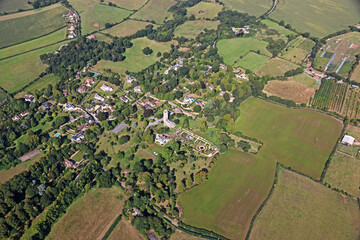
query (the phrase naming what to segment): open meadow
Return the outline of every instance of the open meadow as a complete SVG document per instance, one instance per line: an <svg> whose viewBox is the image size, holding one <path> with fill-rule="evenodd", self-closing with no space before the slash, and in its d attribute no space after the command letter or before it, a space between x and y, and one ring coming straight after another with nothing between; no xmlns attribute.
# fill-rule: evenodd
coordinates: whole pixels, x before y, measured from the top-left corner
<svg viewBox="0 0 360 240"><path fill-rule="evenodd" d="M281 26L277 23L268 19L263 19L265 20L261 20L261 24L262 23L275 30L279 32L280 33L284 34L285 36L294 35L296 36L298 34L290 30L285 28L286 27Z"/></svg>
<svg viewBox="0 0 360 240"><path fill-rule="evenodd" d="M298 65L292 63L282 59L278 58L274 58L269 61L261 68L256 72L257 75L261 77L267 75L275 77L278 76L283 76L287 71L295 69L299 67Z"/></svg>
<svg viewBox="0 0 360 240"><path fill-rule="evenodd" d="M271 0L223 0L222 2L224 3L226 8L240 12L245 12L258 17L262 15L272 8L273 1Z"/></svg>
<svg viewBox="0 0 360 240"><path fill-rule="evenodd" d="M108 29L106 29L102 31L101 32L109 34L113 36L120 37L130 36L134 34L138 31L145 28L148 25L153 25L153 24L145 22L133 20L130 19L125 21L120 24L114 26Z"/></svg>
<svg viewBox="0 0 360 240"><path fill-rule="evenodd" d="M189 16L194 15L196 19L212 19L217 16L220 11L222 10L222 6L216 3L210 2L201 2L190 8L187 8L187 15Z"/></svg>
<svg viewBox="0 0 360 240"><path fill-rule="evenodd" d="M59 29L65 26L65 22L62 16L63 14L68 12L68 10L62 6L57 4L39 10L35 10L24 12L28 14L23 14L23 12L18 13L7 16L7 15L0 17L0 32L3 33L0 37L0 48L2 48L20 43L43 36Z"/></svg>
<svg viewBox="0 0 360 240"><path fill-rule="evenodd" d="M34 8L30 4L29 5L27 0L3 0L1 1L0 2L0 13L2 13L7 12L7 13L11 12L15 12L19 10L20 9L25 10Z"/></svg>
<svg viewBox="0 0 360 240"><path fill-rule="evenodd" d="M198 20L194 20L196 21L188 21L176 28L174 32L175 37L185 37L190 39L192 38L196 38L197 35L201 33L204 29L216 29L220 22L218 21Z"/></svg>
<svg viewBox="0 0 360 240"><path fill-rule="evenodd" d="M280 21L283 20L294 28L300 32L310 32L312 36L323 37L331 33L333 33L346 28L350 25L356 24L359 20L360 16L360 2L357 0L345 0L341 1L333 0L320 0L316 1L310 0L305 0L301 1L295 0L280 0L274 12L270 14L270 17Z"/></svg>
<svg viewBox="0 0 360 240"><path fill-rule="evenodd" d="M142 8L131 17L131 18L139 20L148 21L153 21L156 23L161 24L165 19L165 18L169 17L173 14L167 11L171 6L175 4L175 0L149 0L149 2Z"/></svg>
<svg viewBox="0 0 360 240"><path fill-rule="evenodd" d="M68 208L66 213L55 223L47 239L52 240L59 239L79 239L79 235L83 239L101 239L121 212L122 210L124 200L126 199L120 187L113 186L112 188L102 188L100 189L96 188L86 193L78 199Z"/></svg>
<svg viewBox="0 0 360 240"><path fill-rule="evenodd" d="M270 58L264 55L261 55L253 52L249 52L242 58L238 61L238 65L243 68L246 69L251 70L249 71L255 72L265 65L269 60Z"/></svg>
<svg viewBox="0 0 360 240"><path fill-rule="evenodd" d="M34 95L37 90L40 90L45 88L50 84L54 85L60 81L60 79L59 77L52 74L48 74L50 75L46 75L33 83L27 87L21 92L17 93L15 96L15 98L22 98L25 94L29 93Z"/></svg>
<svg viewBox="0 0 360 240"><path fill-rule="evenodd" d="M255 221L250 235L250 239L276 239L280 240L297 239L324 239L333 240L344 239L355 240L359 239L360 221L360 216L357 201L347 197L345 200L342 195L325 187L324 186L305 177L285 169L280 169L278 173L278 182L267 203L258 216Z"/></svg>
<svg viewBox="0 0 360 240"><path fill-rule="evenodd" d="M103 69L111 69L116 72L123 73L127 70L131 72L132 71L136 72L141 70L155 63L160 58L156 56L157 52L161 52L162 53L170 50L170 47L173 42L156 42L152 40L145 38L139 38L132 41L133 45L129 50L128 48L124 54L127 58L123 61L119 62L106 61L102 60L97 63L94 67L95 71L103 71ZM153 51L153 53L149 55L144 55L142 51L146 47L150 47Z"/></svg>
<svg viewBox="0 0 360 240"><path fill-rule="evenodd" d="M130 0L132 1L126 0L105 0L105 3L110 3L110 2L117 5L119 7L132 10L136 10L140 8L142 6L148 1L144 0Z"/></svg>
<svg viewBox="0 0 360 240"><path fill-rule="evenodd" d="M241 38L223 39L217 42L217 46L219 50L219 54L223 57L225 64L229 64L231 65L235 63L233 62L240 60L240 56L244 56L246 54L250 51L260 51L260 53L270 57L271 55L269 51L266 48L268 44L267 42L258 40L258 39L250 37L251 38Z"/></svg>

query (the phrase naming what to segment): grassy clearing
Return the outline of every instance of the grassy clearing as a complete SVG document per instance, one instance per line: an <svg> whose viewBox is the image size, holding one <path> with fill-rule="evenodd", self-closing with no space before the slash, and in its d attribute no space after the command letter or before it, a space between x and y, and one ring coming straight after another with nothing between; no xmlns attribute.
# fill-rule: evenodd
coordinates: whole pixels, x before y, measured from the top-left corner
<svg viewBox="0 0 360 240"><path fill-rule="evenodd" d="M39 38L26 42L13 46L2 49L0 49L0 59L1 59L19 54L23 53L24 52L30 51L34 49L43 47L60 41L65 39L66 35L66 27L55 32L43 37Z"/></svg>
<svg viewBox="0 0 360 240"><path fill-rule="evenodd" d="M255 221L250 237L250 239L327 239L358 239L359 235L360 221L360 216L357 202L347 197L346 202L340 194L325 187L305 177L290 171L282 169L279 173L279 181L276 186L275 189L265 207Z"/></svg>
<svg viewBox="0 0 360 240"><path fill-rule="evenodd" d="M25 87L24 91L20 92L14 96L16 97L14 98L22 98L25 94L29 93L31 94L35 94L36 90L40 90L47 87L49 83L50 84L55 85L56 83L60 81L60 79L59 77L52 74L49 74L38 80L26 88Z"/></svg>
<svg viewBox="0 0 360 240"><path fill-rule="evenodd" d="M261 23L263 23L267 25L269 27L273 29L274 29L280 33L281 33L287 36L293 35L297 35L296 33L281 26L277 23L273 21L266 19L262 20L261 19Z"/></svg>
<svg viewBox="0 0 360 240"><path fill-rule="evenodd" d="M352 75L351 76L351 80L353 81L360 82L360 65L358 65L355 69Z"/></svg>
<svg viewBox="0 0 360 240"><path fill-rule="evenodd" d="M273 80L268 82L263 91L265 93L269 96L277 96L284 99L292 100L296 103L299 104L303 103L307 104L315 92L315 89L307 86L306 85L296 81L283 81Z"/></svg>
<svg viewBox="0 0 360 240"><path fill-rule="evenodd" d="M149 0L149 1L142 9L132 16L132 18L140 20L149 21L155 21L155 23L161 24L165 19L166 18L171 16L172 15L168 10L175 2L175 0Z"/></svg>
<svg viewBox="0 0 360 240"><path fill-rule="evenodd" d="M108 68L112 69L114 72L125 73L126 69L132 72L142 71L141 70L156 62L160 58L156 57L157 51L162 53L170 50L170 46L175 42L158 42L150 40L146 38L139 38L134 40L133 39L133 44L132 48L126 50L125 54L123 55L127 57L124 61L120 62L102 61L104 60L99 61L97 65L94 67L95 71L101 71ZM147 46L153 49L153 53L147 56L142 53L142 50Z"/></svg>
<svg viewBox="0 0 360 240"><path fill-rule="evenodd" d="M1 21L0 28L0 32L3 33L0 37L0 48L19 43L35 38L42 36L58 29L65 26L65 22L62 17L62 14L66 13L68 10L60 5L55 8L49 8L45 11L41 11L35 14L32 14L25 16Z"/></svg>
<svg viewBox="0 0 360 240"><path fill-rule="evenodd" d="M177 28L174 32L175 37L179 37L194 38L205 29L216 29L220 22L218 21L198 20L194 20L196 21L188 21L178 27Z"/></svg>
<svg viewBox="0 0 360 240"><path fill-rule="evenodd" d="M40 73L44 71L46 67L40 60L40 55L51 52L57 50L60 44L57 44L27 53L7 59L0 61L0 86L10 93L16 92L38 77Z"/></svg>
<svg viewBox="0 0 360 240"><path fill-rule="evenodd" d="M272 76L283 76L287 71L298 68L299 66L295 64L289 62L285 60L278 58L274 58L269 61L260 69L256 72L257 75L262 77L263 76L267 75Z"/></svg>
<svg viewBox="0 0 360 240"><path fill-rule="evenodd" d="M151 25L151 23L143 22L129 19L124 22L113 27L102 31L103 33L107 33L113 36L122 37L129 36L134 34L138 31L145 28L147 25Z"/></svg>
<svg viewBox="0 0 360 240"><path fill-rule="evenodd" d="M217 16L220 11L222 10L222 6L218 4L211 2L201 2L190 8L187 8L187 15L189 16L194 15L196 19L212 19Z"/></svg>
<svg viewBox="0 0 360 240"><path fill-rule="evenodd" d="M272 5L272 1L270 0L224 0L223 2L227 8L241 12L245 12L258 17L266 12L270 9Z"/></svg>
<svg viewBox="0 0 360 240"><path fill-rule="evenodd" d="M239 60L240 56L243 56L251 50L254 51L260 51L260 53L268 56L272 55L267 51L266 46L267 48L268 43L264 41L261 41L255 38L234 38L232 39L225 39L218 41L217 46L219 50L219 54L223 57L225 63L228 64L232 64L236 61Z"/></svg>
<svg viewBox="0 0 360 240"><path fill-rule="evenodd" d="M269 57L252 52L250 52L244 56L238 63L239 66L245 69L247 69L253 72L255 72L265 65L266 63L269 59Z"/></svg>
<svg viewBox="0 0 360 240"><path fill-rule="evenodd" d="M48 237L49 240L58 239L79 239L79 235L83 239L101 239L116 218L121 212L125 198L120 199L124 192L118 187L115 186L109 189L104 188L100 189L93 189L77 200L69 207L65 215L59 219L53 227Z"/></svg>
<svg viewBox="0 0 360 240"><path fill-rule="evenodd" d="M0 1L0 6L1 12L14 12L20 10L18 9L28 10L26 9L31 9L33 8L32 5L31 5L27 3L29 1L25 0L4 0Z"/></svg>
<svg viewBox="0 0 360 240"><path fill-rule="evenodd" d="M138 232L130 223L123 218L122 219L115 228L112 232L108 238L108 240L130 240L128 239L135 240L144 240L145 238L141 235Z"/></svg>
<svg viewBox="0 0 360 240"><path fill-rule="evenodd" d="M286 50L283 50L281 54L282 58L297 64L301 64L307 55L310 51L315 45L315 44L312 40L304 38L301 36L291 41L285 49Z"/></svg>
<svg viewBox="0 0 360 240"><path fill-rule="evenodd" d="M126 10L119 8L106 6L104 5L98 4L93 7L80 14L82 27L82 33L85 34L91 33L100 29L104 29L106 23L115 23L120 22L131 14L131 11Z"/></svg>
<svg viewBox="0 0 360 240"><path fill-rule="evenodd" d="M358 22L360 17L360 3L356 0L346 0L342 1L330 0L320 0L316 1L308 0L301 1L295 0L289 0L287 1L280 1L275 10L271 15L269 16L278 20L283 20L288 23L298 31L303 32L310 32L313 36L322 37L329 34L346 28L347 26L352 25Z"/></svg>
<svg viewBox="0 0 360 240"><path fill-rule="evenodd" d="M302 83L309 87L316 89L317 89L318 85L319 86L314 79L308 76L304 73L300 74L299 74L289 78L289 80L298 81L296 82Z"/></svg>
<svg viewBox="0 0 360 240"><path fill-rule="evenodd" d="M105 0L105 3L107 3L111 2L122 8L133 10L134 10L138 9L146 3L146 0L130 0L132 1L126 0Z"/></svg>

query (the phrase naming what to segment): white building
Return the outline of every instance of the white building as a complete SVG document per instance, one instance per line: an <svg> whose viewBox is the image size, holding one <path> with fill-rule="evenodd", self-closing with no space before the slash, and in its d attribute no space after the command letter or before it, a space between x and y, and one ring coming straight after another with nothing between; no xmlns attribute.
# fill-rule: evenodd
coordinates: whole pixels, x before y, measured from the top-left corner
<svg viewBox="0 0 360 240"><path fill-rule="evenodd" d="M94 99L101 102L105 101L105 99L101 96L99 94L95 94L94 97Z"/></svg>
<svg viewBox="0 0 360 240"><path fill-rule="evenodd" d="M25 96L24 94L24 99L26 102L30 102L35 103L35 97L33 95L27 94Z"/></svg>
<svg viewBox="0 0 360 240"><path fill-rule="evenodd" d="M137 82L136 78L132 76L129 75L127 76L126 77L127 82L131 84L135 82Z"/></svg>
<svg viewBox="0 0 360 240"><path fill-rule="evenodd" d="M108 86L105 84L104 83L101 87L101 91L102 90L105 92L109 92L113 91L113 88L109 86Z"/></svg>
<svg viewBox="0 0 360 240"><path fill-rule="evenodd" d="M72 111L76 111L78 109L75 105L70 103L66 103L64 106L64 110L69 112Z"/></svg>
<svg viewBox="0 0 360 240"><path fill-rule="evenodd" d="M137 93L141 93L142 91L142 87L141 86L138 86L134 87L134 92Z"/></svg>
<svg viewBox="0 0 360 240"><path fill-rule="evenodd" d="M156 134L155 142L161 145L163 145L167 144L170 140L171 139L167 136L163 134Z"/></svg>
<svg viewBox="0 0 360 240"><path fill-rule="evenodd" d="M188 104L195 102L194 101L194 99L190 97L185 96L184 98L184 102Z"/></svg>
<svg viewBox="0 0 360 240"><path fill-rule="evenodd" d="M78 143L83 142L81 141L85 138L84 133L85 132L80 132L72 136L71 141L74 142Z"/></svg>
<svg viewBox="0 0 360 240"><path fill-rule="evenodd" d="M347 135L345 135L342 140L341 143L345 145L352 146L355 140L355 138L351 136Z"/></svg>
<svg viewBox="0 0 360 240"><path fill-rule="evenodd" d="M168 119L169 114L168 110L164 110L163 115L163 117L164 125L170 128L172 128L176 127L176 124Z"/></svg>

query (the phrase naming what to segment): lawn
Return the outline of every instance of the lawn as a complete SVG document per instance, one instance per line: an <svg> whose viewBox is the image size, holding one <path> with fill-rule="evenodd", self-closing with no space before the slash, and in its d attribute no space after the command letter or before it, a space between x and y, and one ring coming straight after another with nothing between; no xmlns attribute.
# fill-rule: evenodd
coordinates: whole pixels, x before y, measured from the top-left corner
<svg viewBox="0 0 360 240"><path fill-rule="evenodd" d="M66 35L66 28L64 28L57 31L46 36L42 37L13 46L1 49L0 50L0 59L1 59L19 54L49 45L53 44L65 39Z"/></svg>
<svg viewBox="0 0 360 240"><path fill-rule="evenodd" d="M109 236L108 239L109 240L144 240L145 238L141 235L139 233L128 221L124 219L124 216Z"/></svg>
<svg viewBox="0 0 360 240"><path fill-rule="evenodd" d="M295 69L299 67L299 66L288 61L278 58L274 58L269 61L261 68L256 72L257 75L261 77L266 75L273 76L283 76L287 71Z"/></svg>
<svg viewBox="0 0 360 240"><path fill-rule="evenodd" d="M323 37L331 33L333 33L346 28L349 26L359 22L360 14L360 3L356 0L346 0L342 1L332 0L317 0L319 1L307 0L300 1L296 0L290 0L286 1L280 1L275 10L270 16L271 17L278 20L283 20L294 28L300 32L310 32L312 36Z"/></svg>
<svg viewBox="0 0 360 240"><path fill-rule="evenodd" d="M20 92L14 96L16 97L14 98L22 98L25 94L29 93L34 95L36 90L40 90L45 88L50 84L54 85L60 81L60 79L59 77L52 74L48 74L50 75L46 75L33 83L26 88L25 87L24 91Z"/></svg>
<svg viewBox="0 0 360 240"><path fill-rule="evenodd" d="M27 3L29 1L25 0L3 0L1 1L0 2L0 7L1 13L6 12L14 12L20 10L18 9L28 10L26 9L31 9L33 8L32 5L31 5Z"/></svg>
<svg viewBox="0 0 360 240"><path fill-rule="evenodd" d="M265 65L266 63L269 59L269 57L252 52L250 52L244 56L239 62L238 60L238 65L243 68L246 69L251 70L249 71L255 72Z"/></svg>
<svg viewBox="0 0 360 240"><path fill-rule="evenodd" d="M51 240L58 239L79 239L79 235L83 239L101 239L121 212L125 198L122 190L118 187L114 186L111 188L102 188L100 189L96 188L86 193L80 198L75 201L67 210L66 214L61 217L54 225L47 239Z"/></svg>
<svg viewBox="0 0 360 240"><path fill-rule="evenodd" d="M169 17L173 14L167 11L171 6L175 4L175 0L149 0L149 2L142 8L136 13L132 16L132 18L145 21L153 21L156 23L161 24L165 19L165 18Z"/></svg>
<svg viewBox="0 0 360 240"><path fill-rule="evenodd" d="M360 82L360 65L358 65L355 69L352 75L351 76L351 80L353 81Z"/></svg>
<svg viewBox="0 0 360 240"><path fill-rule="evenodd" d="M218 41L217 46L219 50L219 54L223 57L225 64L232 64L236 61L239 60L240 56L243 56L251 50L254 51L260 51L260 53L271 57L271 53L268 52L266 48L268 44L267 42L258 40L258 39L250 37L251 38L241 38L225 39Z"/></svg>
<svg viewBox="0 0 360 240"><path fill-rule="evenodd" d="M218 21L198 20L194 20L196 21L188 21L176 28L174 32L175 37L185 37L190 39L193 38L195 39L197 35L201 33L204 29L216 29L220 22Z"/></svg>
<svg viewBox="0 0 360 240"><path fill-rule="evenodd" d="M355 240L359 238L360 220L360 216L357 201L350 198L343 199L340 194L325 187L320 184L293 172L283 169L278 173L278 182L269 200L255 221L254 226L251 232L250 239L276 239L280 240L284 239L325 239L329 240L346 239L351 239Z"/></svg>
<svg viewBox="0 0 360 240"><path fill-rule="evenodd" d="M201 2L190 8L187 8L187 15L189 16L194 15L196 19L212 19L217 16L220 11L222 10L222 6L218 4L211 2Z"/></svg>
<svg viewBox="0 0 360 240"><path fill-rule="evenodd" d="M235 10L239 12L244 12L258 17L262 15L266 12L271 9L273 1L271 0L223 0L222 2L224 3L226 8L230 8L231 10Z"/></svg>
<svg viewBox="0 0 360 240"><path fill-rule="evenodd" d="M285 28L286 27L281 26L277 23L268 19L263 19L265 20L261 20L261 23L263 23L267 25L269 27L273 29L274 29L280 33L284 34L286 36L293 35L297 35L296 33L290 30Z"/></svg>
<svg viewBox="0 0 360 240"><path fill-rule="evenodd" d="M81 19L82 31L83 34L87 34L91 33L100 29L104 29L106 23L112 23L112 24L121 22L124 18L128 17L132 12L133 11L125 10L120 8L112 7L100 4L98 4L93 7L81 13L80 14Z"/></svg>
<svg viewBox="0 0 360 240"><path fill-rule="evenodd" d="M129 19L122 23L105 30L101 31L104 33L107 33L113 36L121 37L130 36L134 34L138 31L145 28L148 25L153 25L150 23L139 21Z"/></svg>
<svg viewBox="0 0 360 240"><path fill-rule="evenodd" d="M38 77L40 73L46 69L46 65L43 64L40 59L40 55L45 53L49 53L57 50L60 44L56 44L51 46L42 48L38 50L33 51L3 60L0 61L0 86L10 93L13 93L19 90Z"/></svg>
<svg viewBox="0 0 360 240"><path fill-rule="evenodd" d="M59 29L65 26L65 22L63 18L62 19L62 14L66 13L68 10L60 5L55 5L58 7L53 7L51 6L42 11L34 11L31 15L22 16L20 12L18 17L10 18L7 16L0 17L1 24L0 25L0 32L3 33L0 37L0 48L3 48L7 46L16 44L30 40L42 36Z"/></svg>
<svg viewBox="0 0 360 240"><path fill-rule="evenodd" d="M170 46L175 42L158 42L144 38L140 38L132 40L133 46L124 53L124 56L126 56L125 60L121 62L116 62L100 60L94 68L95 71L102 71L109 68L116 72L123 73L127 70L131 72L136 72L140 71L154 63L160 58L156 56L157 52L163 53L170 50ZM153 51L152 55L145 56L142 51L146 47L150 47Z"/></svg>

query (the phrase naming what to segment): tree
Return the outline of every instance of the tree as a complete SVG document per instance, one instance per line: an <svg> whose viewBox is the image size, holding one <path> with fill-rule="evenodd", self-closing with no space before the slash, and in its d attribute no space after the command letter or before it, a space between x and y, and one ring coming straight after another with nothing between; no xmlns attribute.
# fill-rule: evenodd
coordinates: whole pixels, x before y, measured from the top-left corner
<svg viewBox="0 0 360 240"><path fill-rule="evenodd" d="M227 151L228 149L227 145L224 143L223 142L220 146L220 152L223 153Z"/></svg>
<svg viewBox="0 0 360 240"><path fill-rule="evenodd" d="M99 121L103 121L107 119L107 113L103 112L99 112L96 117L97 117Z"/></svg>
<svg viewBox="0 0 360 240"><path fill-rule="evenodd" d="M119 144L121 145L126 143L130 140L130 136L126 135L125 135L121 137L120 137L118 141L118 145Z"/></svg>
<svg viewBox="0 0 360 240"><path fill-rule="evenodd" d="M201 107L198 105L197 105L192 109L196 112L200 112L201 111Z"/></svg>
<svg viewBox="0 0 360 240"><path fill-rule="evenodd" d="M187 118L183 121L182 128L189 128L189 120Z"/></svg>
<svg viewBox="0 0 360 240"><path fill-rule="evenodd" d="M207 172L204 170L202 170L195 174L195 182L196 184L200 184L206 181L207 179Z"/></svg>
<svg viewBox="0 0 360 240"><path fill-rule="evenodd" d="M149 144L149 145L154 143L154 138L152 133L150 129L148 129L144 132L143 137L147 144Z"/></svg>
<svg viewBox="0 0 360 240"><path fill-rule="evenodd" d="M186 187L190 188L191 186L192 188L193 182L193 181L190 175L186 180Z"/></svg>
<svg viewBox="0 0 360 240"><path fill-rule="evenodd" d="M186 189L186 187L184 183L183 182L182 180L178 185L177 188L180 193L185 191Z"/></svg>
<svg viewBox="0 0 360 240"><path fill-rule="evenodd" d="M149 55L153 53L153 50L149 47L145 47L142 51L145 55Z"/></svg>

